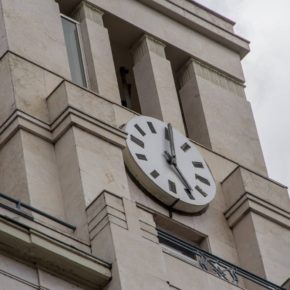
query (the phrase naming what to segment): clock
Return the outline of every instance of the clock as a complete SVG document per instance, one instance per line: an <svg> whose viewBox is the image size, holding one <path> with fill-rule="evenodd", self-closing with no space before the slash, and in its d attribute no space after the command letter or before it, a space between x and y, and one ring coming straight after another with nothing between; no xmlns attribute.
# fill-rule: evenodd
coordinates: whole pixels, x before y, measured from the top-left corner
<svg viewBox="0 0 290 290"><path fill-rule="evenodd" d="M127 145L124 154L125 163L130 172L141 185L153 196L170 208L187 213L197 213L206 208L216 195L216 184L208 166L200 153L194 144L182 134L171 126L171 125L154 118L145 116L138 116L133 118L126 124L125 129L128 135L126 141Z"/></svg>

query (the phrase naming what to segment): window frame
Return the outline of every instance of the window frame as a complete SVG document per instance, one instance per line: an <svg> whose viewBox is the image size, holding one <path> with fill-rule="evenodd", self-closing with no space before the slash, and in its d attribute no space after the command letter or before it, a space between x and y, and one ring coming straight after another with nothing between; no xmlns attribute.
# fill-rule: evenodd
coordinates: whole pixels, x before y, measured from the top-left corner
<svg viewBox="0 0 290 290"><path fill-rule="evenodd" d="M84 75L86 86L83 86L88 89L90 88L89 76L88 73L87 63L84 51L84 47L82 35L81 31L80 22L64 14L60 13L60 17L65 19L75 24L76 26L77 31L78 43L79 44L81 60L83 68ZM77 84L75 83L71 80L73 83L77 85L83 87L79 84ZM64 31L63 32L64 34Z"/></svg>

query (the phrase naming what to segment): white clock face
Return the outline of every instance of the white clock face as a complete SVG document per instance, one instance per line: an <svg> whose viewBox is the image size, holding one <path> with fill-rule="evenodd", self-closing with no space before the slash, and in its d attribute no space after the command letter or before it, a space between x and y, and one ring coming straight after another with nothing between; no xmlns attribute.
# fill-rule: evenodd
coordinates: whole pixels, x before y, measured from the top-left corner
<svg viewBox="0 0 290 290"><path fill-rule="evenodd" d="M141 185L151 194L156 198L171 208L188 213L193 213L201 211L204 208L213 200L216 192L216 185L211 173L206 163L194 144L170 125L154 118L143 116L138 116L130 120L126 125L125 129L128 134L127 141L127 147L125 150L125 160L127 167Z"/></svg>

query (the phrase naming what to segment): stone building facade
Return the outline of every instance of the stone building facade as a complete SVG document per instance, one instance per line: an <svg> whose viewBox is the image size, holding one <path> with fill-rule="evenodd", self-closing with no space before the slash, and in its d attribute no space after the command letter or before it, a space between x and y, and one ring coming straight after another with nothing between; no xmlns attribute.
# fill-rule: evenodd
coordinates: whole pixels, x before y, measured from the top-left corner
<svg viewBox="0 0 290 290"><path fill-rule="evenodd" d="M249 51L249 42L234 33L234 22L192 1L185 0L0 0L0 190L1 194L0 221L0 289L7 290L24 289L60 290L77 289L142 290L276 289L290 289L290 206L287 188L268 177L251 108L244 91L245 81L240 61ZM125 166L123 157L127 135L122 126L139 114L153 117L167 122L187 136L200 152L211 170L217 185L216 196L205 211L193 215L177 212L154 199L135 179Z"/></svg>

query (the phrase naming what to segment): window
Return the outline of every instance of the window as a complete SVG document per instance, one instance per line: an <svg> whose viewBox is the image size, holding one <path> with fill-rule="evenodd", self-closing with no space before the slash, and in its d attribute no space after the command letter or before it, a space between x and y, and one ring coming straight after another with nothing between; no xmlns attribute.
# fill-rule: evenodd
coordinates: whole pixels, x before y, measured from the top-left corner
<svg viewBox="0 0 290 290"><path fill-rule="evenodd" d="M196 259L196 255L195 255L194 251L191 251L191 245L176 237L161 230L158 230L158 238L160 243L167 246L172 249L191 258Z"/></svg>
<svg viewBox="0 0 290 290"><path fill-rule="evenodd" d="M210 247L208 241L207 236L195 230L166 217L161 215L157 215L153 216L157 226L158 237L159 241L168 251L165 252L173 254L178 253L180 254L177 256L183 255L183 256L194 260L198 259L199 252L207 251L208 253Z"/></svg>
<svg viewBox="0 0 290 290"><path fill-rule="evenodd" d="M68 58L71 73L72 81L77 84L86 88L87 84L83 59L80 41L80 36L79 32L78 23L74 20L62 15L61 17L62 21L63 28Z"/></svg>

